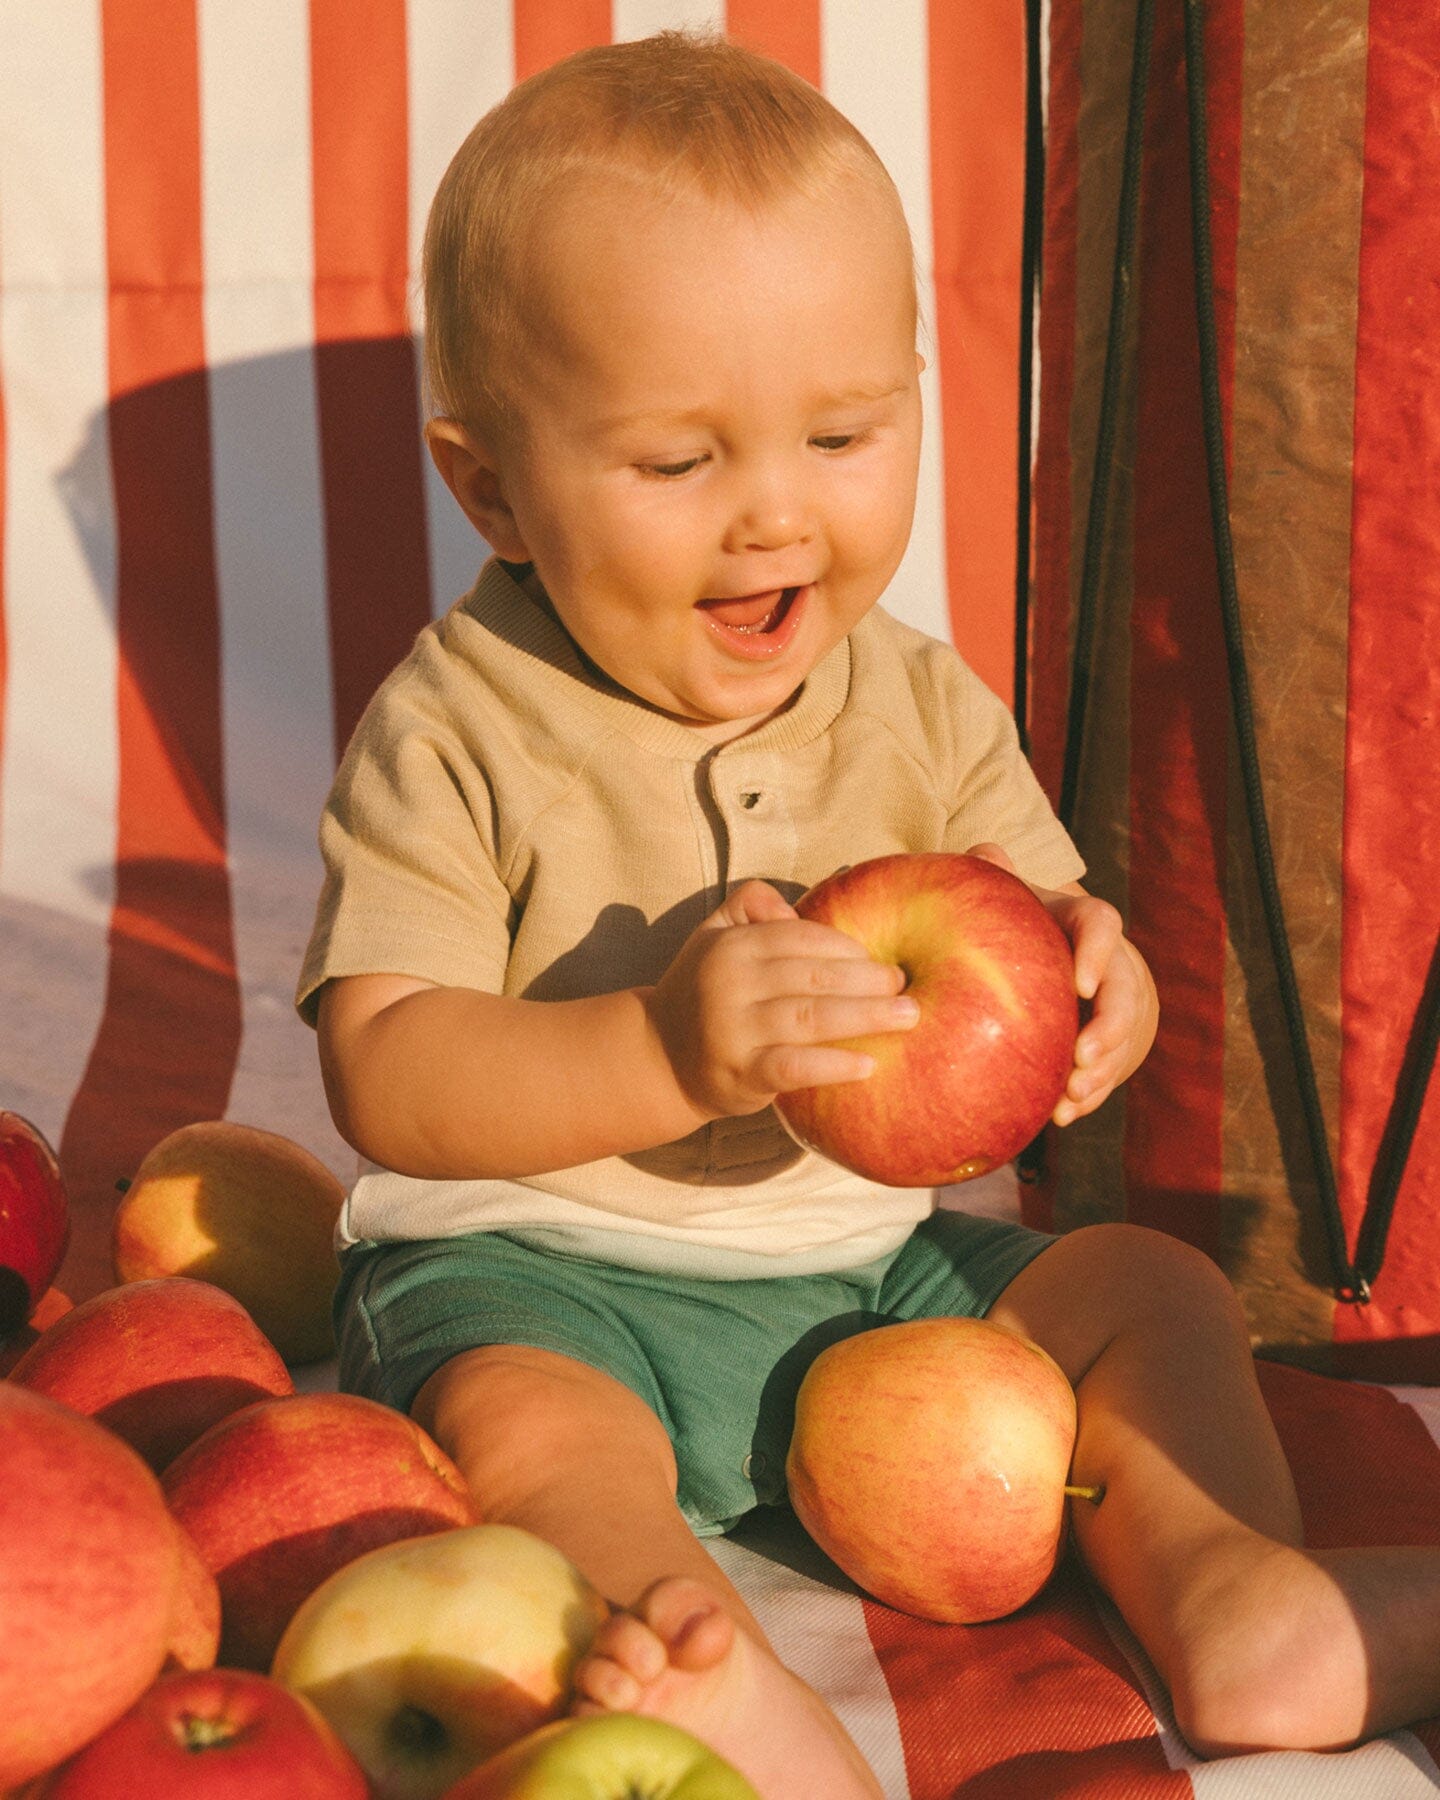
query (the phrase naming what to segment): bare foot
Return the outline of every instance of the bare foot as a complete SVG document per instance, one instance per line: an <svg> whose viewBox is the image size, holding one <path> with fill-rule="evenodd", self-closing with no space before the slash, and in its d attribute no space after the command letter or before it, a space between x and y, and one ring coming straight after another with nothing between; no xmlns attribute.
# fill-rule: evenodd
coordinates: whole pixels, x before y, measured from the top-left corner
<svg viewBox="0 0 1440 1800"><path fill-rule="evenodd" d="M575 1715L624 1710L662 1718L692 1733L741 1771L765 1800L880 1800L881 1789L843 1728L816 1693L738 1626L707 1586L690 1577L672 1577L652 1584L631 1611L616 1611L603 1627L575 1673Z"/></svg>

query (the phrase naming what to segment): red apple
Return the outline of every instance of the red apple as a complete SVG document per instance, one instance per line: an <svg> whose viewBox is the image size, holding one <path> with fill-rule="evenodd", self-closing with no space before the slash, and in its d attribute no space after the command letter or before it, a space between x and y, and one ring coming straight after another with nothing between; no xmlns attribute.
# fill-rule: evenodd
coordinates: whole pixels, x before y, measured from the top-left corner
<svg viewBox="0 0 1440 1800"><path fill-rule="evenodd" d="M1072 950L1064 934L1023 880L976 856L941 852L877 857L834 874L800 898L797 911L857 939L876 959L903 967L921 1018L911 1029L849 1041L876 1060L866 1079L800 1090L776 1098L776 1110L796 1140L849 1169L890 1186L936 1186L960 1182L1007 1163L1038 1133L1062 1095L1073 1061L1078 1014Z"/></svg>
<svg viewBox="0 0 1440 1800"><path fill-rule="evenodd" d="M281 1357L238 1301L211 1283L179 1276L136 1282L108 1289L75 1307L50 1326L12 1369L11 1379L97 1419L132 1445L157 1472L222 1417L257 1400L294 1393L294 1384Z"/></svg>
<svg viewBox="0 0 1440 1800"><path fill-rule="evenodd" d="M1031 1600L1051 1575L1064 1542L1069 1465L1077 1429L1074 1390L1057 1364L1037 1345L993 1323L964 1317L902 1322L859 1333L826 1349L811 1363L799 1391L786 1473L792 1507L812 1537L855 1583L890 1606L929 1619L969 1624L1006 1615Z"/></svg>
<svg viewBox="0 0 1440 1800"><path fill-rule="evenodd" d="M177 1534L155 1477L132 1449L103 1427L38 1394L4 1381L0 1386L0 1749L0 1792L8 1791L71 1754L133 1703L161 1669L175 1609L180 1556Z"/></svg>
<svg viewBox="0 0 1440 1800"><path fill-rule="evenodd" d="M27 1800L115 1800L122 1795L147 1800L366 1800L368 1786L357 1764L312 1705L259 1673L224 1669L164 1674L116 1721L27 1795Z"/></svg>
<svg viewBox="0 0 1440 1800"><path fill-rule="evenodd" d="M217 1660L221 1629L221 1604L218 1584L188 1532L176 1522L174 1527L180 1550L180 1569L167 1639L165 1668L197 1671L212 1668Z"/></svg>
<svg viewBox="0 0 1440 1800"><path fill-rule="evenodd" d="M18 1113L0 1110L0 1342L19 1330L32 1315L57 1273L69 1243L68 1200L55 1154L42 1134Z"/></svg>
<svg viewBox="0 0 1440 1800"><path fill-rule="evenodd" d="M180 1455L165 1472L162 1484L173 1514L190 1533L219 1585L222 1604L221 1662L266 1672L285 1627L301 1602L335 1570L378 1545L477 1521L477 1514L463 1477L448 1456L407 1416L379 1403L347 1394L315 1393L258 1402L226 1417Z"/></svg>

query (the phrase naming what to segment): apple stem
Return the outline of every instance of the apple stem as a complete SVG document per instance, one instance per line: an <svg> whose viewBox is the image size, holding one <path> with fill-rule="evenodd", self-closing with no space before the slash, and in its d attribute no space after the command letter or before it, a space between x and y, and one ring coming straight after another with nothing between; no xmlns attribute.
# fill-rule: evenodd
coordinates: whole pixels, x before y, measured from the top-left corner
<svg viewBox="0 0 1440 1800"><path fill-rule="evenodd" d="M180 1722L180 1740L185 1750L193 1754L200 1753L228 1743L236 1734L235 1725L223 1719L204 1716L186 1712L182 1716Z"/></svg>
<svg viewBox="0 0 1440 1800"><path fill-rule="evenodd" d="M1097 1506L1103 1499L1106 1491L1103 1484L1098 1486L1082 1485L1066 1485L1063 1490L1066 1495L1075 1499L1083 1499Z"/></svg>

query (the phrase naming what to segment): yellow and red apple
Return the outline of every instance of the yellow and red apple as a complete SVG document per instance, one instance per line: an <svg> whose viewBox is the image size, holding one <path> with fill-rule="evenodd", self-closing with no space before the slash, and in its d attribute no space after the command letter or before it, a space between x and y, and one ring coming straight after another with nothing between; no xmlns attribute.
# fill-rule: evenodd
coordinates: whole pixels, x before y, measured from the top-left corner
<svg viewBox="0 0 1440 1800"><path fill-rule="evenodd" d="M258 1673L218 1669L164 1674L124 1714L25 1795L25 1800L194 1800L369 1800L363 1773L311 1704Z"/></svg>
<svg viewBox="0 0 1440 1800"><path fill-rule="evenodd" d="M792 1506L811 1537L860 1588L895 1608L932 1620L973 1623L1006 1615L1028 1602L1048 1580L1065 1546L1068 1483L1077 1425L1075 1394L1063 1371L1041 1347L989 1321L965 1318L939 1318L897 1323L856 1334L820 1352L801 1382L786 1473Z"/></svg>
<svg viewBox="0 0 1440 1800"><path fill-rule="evenodd" d="M287 1138L231 1121L215 1120L186 1125L165 1137L146 1154L116 1209L112 1228L112 1255L117 1280L124 1282L179 1275L209 1280L238 1299L289 1365L326 1359L335 1350L329 1309L339 1274L332 1238L344 1193L339 1181L310 1152Z"/></svg>
<svg viewBox="0 0 1440 1800"><path fill-rule="evenodd" d="M342 1568L306 1599L284 1634L273 1663L273 1676L315 1702L365 1769L377 1800L434 1800L476 1764L562 1714L571 1697L571 1673L609 1612L608 1604L561 1552L529 1532L501 1523L458 1529L377 1549Z"/></svg>
<svg viewBox="0 0 1440 1800"><path fill-rule="evenodd" d="M213 1667L217 1660L221 1631L221 1602L218 1585L190 1535L177 1521L174 1528L179 1545L180 1567L166 1646L164 1670L202 1671Z"/></svg>
<svg viewBox="0 0 1440 1800"><path fill-rule="evenodd" d="M169 1465L161 1482L172 1514L190 1534L219 1586L222 1604L221 1663L267 1671L282 1633L303 1600L339 1567L381 1544L475 1522L476 1510L460 1470L417 1423L396 1410L348 1393L314 1393L257 1402L223 1418Z"/></svg>
<svg viewBox="0 0 1440 1800"><path fill-rule="evenodd" d="M795 1139L849 1169L890 1186L940 1186L978 1176L1011 1160L1039 1132L1060 1098L1072 1067L1079 1016L1072 951L1065 935L1023 880L974 855L939 852L881 856L840 871L801 896L797 912L856 938L876 960L901 966L921 1017L911 1029L846 1041L875 1059L867 1079L799 1090L777 1097L775 1108Z"/></svg>
<svg viewBox="0 0 1440 1800"><path fill-rule="evenodd" d="M14 1366L9 1378L98 1420L133 1446L157 1473L221 1418L257 1400L292 1394L295 1386L281 1357L238 1301L211 1283L183 1277L165 1277L111 1287L81 1303L50 1325Z"/></svg>

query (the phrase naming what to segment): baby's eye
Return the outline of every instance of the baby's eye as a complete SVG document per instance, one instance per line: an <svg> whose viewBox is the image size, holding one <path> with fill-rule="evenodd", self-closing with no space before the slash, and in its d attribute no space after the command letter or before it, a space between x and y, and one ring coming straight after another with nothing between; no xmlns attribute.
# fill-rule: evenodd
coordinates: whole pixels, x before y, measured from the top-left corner
<svg viewBox="0 0 1440 1800"><path fill-rule="evenodd" d="M656 479L674 479L688 474L704 461L704 457L696 456L674 462L666 463L642 463L635 466L644 477Z"/></svg>
<svg viewBox="0 0 1440 1800"><path fill-rule="evenodd" d="M856 432L826 434L814 436L809 440L812 445L823 452L836 453L867 440L870 435L869 431L854 431Z"/></svg>

